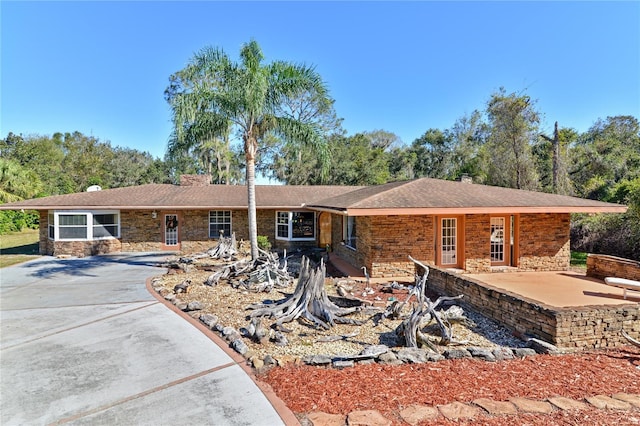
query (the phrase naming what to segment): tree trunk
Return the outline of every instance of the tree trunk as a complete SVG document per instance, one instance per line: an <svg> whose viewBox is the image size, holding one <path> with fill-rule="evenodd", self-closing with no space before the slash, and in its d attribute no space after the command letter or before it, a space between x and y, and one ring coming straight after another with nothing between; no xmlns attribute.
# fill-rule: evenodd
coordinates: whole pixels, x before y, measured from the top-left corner
<svg viewBox="0 0 640 426"><path fill-rule="evenodd" d="M256 209L255 186L255 164L256 142L250 135L245 141L246 171L246 180L248 195L248 219L249 231L250 251L252 260L256 260L259 254L258 250L257 235L257 218Z"/></svg>

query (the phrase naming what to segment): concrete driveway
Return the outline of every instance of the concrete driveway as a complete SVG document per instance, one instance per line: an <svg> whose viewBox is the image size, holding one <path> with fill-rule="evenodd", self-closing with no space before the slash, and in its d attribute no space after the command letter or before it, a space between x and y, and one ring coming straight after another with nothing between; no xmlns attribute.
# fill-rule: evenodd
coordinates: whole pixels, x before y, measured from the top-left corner
<svg viewBox="0 0 640 426"><path fill-rule="evenodd" d="M52 424L166 425L280 425L285 423L270 401L241 366L206 335L152 296L144 284L148 277L162 274L166 271L155 266L164 255L135 253L75 259L58 259L46 257L0 270L0 421L1 425Z"/></svg>

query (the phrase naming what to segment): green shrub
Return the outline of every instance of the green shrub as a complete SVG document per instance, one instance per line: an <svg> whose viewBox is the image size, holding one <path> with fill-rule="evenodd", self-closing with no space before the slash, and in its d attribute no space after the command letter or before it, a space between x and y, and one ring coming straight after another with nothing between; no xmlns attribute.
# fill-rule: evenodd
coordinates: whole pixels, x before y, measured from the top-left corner
<svg viewBox="0 0 640 426"><path fill-rule="evenodd" d="M267 236L262 235L258 235L257 238L257 243L259 248L267 252L271 250L271 244Z"/></svg>

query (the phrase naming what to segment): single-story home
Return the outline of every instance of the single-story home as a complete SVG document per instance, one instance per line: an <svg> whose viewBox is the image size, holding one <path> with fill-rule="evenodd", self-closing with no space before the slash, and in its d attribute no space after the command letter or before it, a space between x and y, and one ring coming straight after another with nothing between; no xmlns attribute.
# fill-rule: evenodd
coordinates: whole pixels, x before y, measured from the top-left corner
<svg viewBox="0 0 640 426"><path fill-rule="evenodd" d="M475 184L466 179L455 181L422 178L368 187L256 185L256 194L258 235L266 235L275 248L318 247L327 249L356 268L366 267L371 277L400 276L414 273L409 255L426 263L449 269L478 273L509 269L535 271L566 270L570 261L570 213L613 213L626 211L626 206L573 197ZM0 205L1 210L37 210L40 215L40 253L48 255L90 255L114 252L156 251L163 250L194 252L210 249L219 237L235 233L237 239L248 239L247 191L245 186L210 185L208 176L183 176L180 185L154 184L45 197Z"/></svg>

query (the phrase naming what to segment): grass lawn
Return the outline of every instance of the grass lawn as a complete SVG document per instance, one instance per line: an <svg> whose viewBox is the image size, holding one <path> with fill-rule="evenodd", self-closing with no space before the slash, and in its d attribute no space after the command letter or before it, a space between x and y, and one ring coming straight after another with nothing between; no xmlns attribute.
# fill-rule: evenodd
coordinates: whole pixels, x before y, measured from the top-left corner
<svg viewBox="0 0 640 426"><path fill-rule="evenodd" d="M582 267L586 269L586 261L588 253L584 252L576 252L572 251L571 254L571 258L570 263L572 267L578 267L582 268Z"/></svg>
<svg viewBox="0 0 640 426"><path fill-rule="evenodd" d="M18 233L12 233L4 235L0 235L0 268L19 263L38 257L39 245L38 247L39 234L39 230L25 230Z"/></svg>

